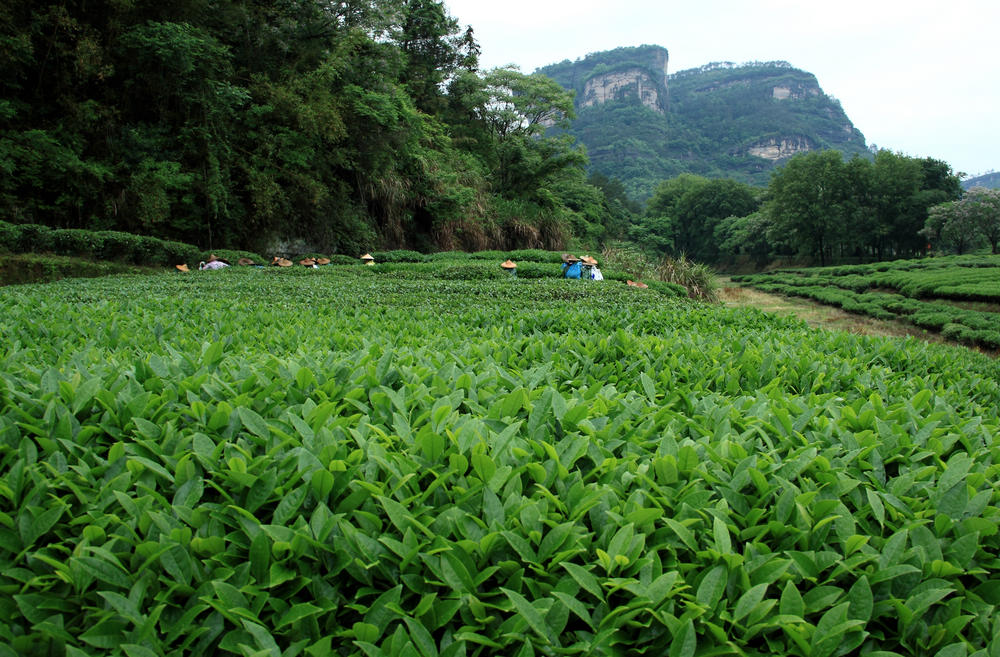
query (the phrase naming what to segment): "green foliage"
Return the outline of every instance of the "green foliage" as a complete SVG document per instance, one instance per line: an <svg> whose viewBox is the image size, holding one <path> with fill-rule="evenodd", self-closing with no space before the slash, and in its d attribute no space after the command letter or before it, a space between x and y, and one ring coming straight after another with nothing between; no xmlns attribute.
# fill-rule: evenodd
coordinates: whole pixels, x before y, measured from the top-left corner
<svg viewBox="0 0 1000 657"><path fill-rule="evenodd" d="M411 262L415 263L427 261L427 256L416 251L404 250L396 250L392 251L378 252L371 253L377 263L388 263Z"/></svg>
<svg viewBox="0 0 1000 657"><path fill-rule="evenodd" d="M0 221L0 249L13 253L48 253L149 266L196 262L199 258L199 250L192 245L115 231L93 231L77 229L52 229L46 226L34 224L10 224Z"/></svg>
<svg viewBox="0 0 1000 657"><path fill-rule="evenodd" d="M470 27L463 31L440 0L385 0L333 4L309 0L267 6L224 0L207 9L200 3L68 5L36 5L18 0L0 16L0 44L7 56L0 97L0 216L13 222L45 224L49 227L127 232L194 244L206 251L225 249L262 253L292 250L353 255L376 249L438 250L564 246L573 228L590 240L623 219L604 203L600 190L585 183L575 184L569 199L558 196L564 181L581 178L587 157L566 138L538 138L541 124L572 113L571 97L549 80L512 72L477 72L478 47ZM525 231L506 230L514 221L526 224Z"/></svg>
<svg viewBox="0 0 1000 657"><path fill-rule="evenodd" d="M69 278L87 278L132 273L148 273L149 269L119 262L98 262L74 257L55 255L21 254L12 254L0 259L0 286L33 283L44 283Z"/></svg>
<svg viewBox="0 0 1000 657"><path fill-rule="evenodd" d="M967 191L961 200L942 203L931 208L921 235L940 243L944 250L951 250L960 254L973 249L983 243L988 243L993 254L997 254L1000 243L1000 191L979 187L973 187Z"/></svg>
<svg viewBox="0 0 1000 657"><path fill-rule="evenodd" d="M630 235L635 242L644 244L653 257L661 257L667 253L684 254L701 261L711 261L719 258L719 244L715 233L720 221L733 216L745 216L757 210L760 204L754 189L732 180L712 180L688 174L661 183L647 205L648 220ZM649 242L641 241L646 235L650 238Z"/></svg>
<svg viewBox="0 0 1000 657"><path fill-rule="evenodd" d="M997 364L983 356L943 346L829 333L759 312L691 303L610 282L414 279L369 267L328 267L317 270L276 268L75 281L0 291L0 588L0 637L12 654L422 655L763 653L788 655L903 654L922 657L996 651L998 514L995 486L1000 399Z"/></svg>
<svg viewBox="0 0 1000 657"><path fill-rule="evenodd" d="M780 271L768 274L733 277L735 281L768 291L794 296L800 296L880 319L896 319L927 329L941 332L943 336L958 341L991 349L1000 349L1000 314L989 310L975 310L952 304L948 300L1000 303L1000 260L990 256L954 257L898 261L871 266L843 267ZM891 289L893 293L878 292Z"/></svg>
<svg viewBox="0 0 1000 657"><path fill-rule="evenodd" d="M927 220L929 208L942 199L956 198L960 193L957 177L952 174L947 164L930 158L918 159L883 151L876 154L874 164L857 157L845 162L838 152L826 151L794 156L785 167L776 171L768 188L765 210L773 223L773 232L784 235L799 251L816 257L821 265L840 254L865 254L880 260L895 256L910 256L925 252L920 229Z"/></svg>
<svg viewBox="0 0 1000 657"><path fill-rule="evenodd" d="M333 265L360 265L361 263L357 257L355 257L343 254L334 254L329 256Z"/></svg>
<svg viewBox="0 0 1000 657"><path fill-rule="evenodd" d="M708 266L688 259L683 255L677 258L666 257L657 264L656 274L658 279L675 285L682 290L691 298L711 302L718 302L718 284L715 273Z"/></svg>
<svg viewBox="0 0 1000 657"><path fill-rule="evenodd" d="M725 178L756 185L765 185L774 167L783 163L787 156L774 160L751 155L751 149L785 143L808 150L838 150L849 155L868 155L863 135L854 128L838 102L822 92L815 77L784 62L756 62L738 66L726 62L674 73L665 79L667 51L652 45L591 54L576 62L565 61L538 70L576 93L579 117L569 131L587 147L593 169L622 181L632 198L647 199L661 181L687 173L713 178ZM642 78L641 85L645 91L654 90L658 102L640 98L635 85L627 86L612 100L595 104L587 94L586 81L604 73L628 71Z"/></svg>
<svg viewBox="0 0 1000 657"><path fill-rule="evenodd" d="M475 263L469 264L456 264L445 267L436 272L436 277L445 280L461 280L474 281L498 279L508 276L497 264Z"/></svg>

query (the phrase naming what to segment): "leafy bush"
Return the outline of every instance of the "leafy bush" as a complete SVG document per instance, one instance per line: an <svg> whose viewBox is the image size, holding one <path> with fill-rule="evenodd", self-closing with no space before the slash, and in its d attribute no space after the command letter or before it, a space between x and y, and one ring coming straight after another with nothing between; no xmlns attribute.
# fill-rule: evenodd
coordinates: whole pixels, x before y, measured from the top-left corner
<svg viewBox="0 0 1000 657"><path fill-rule="evenodd" d="M461 251L442 251L427 255L425 259L432 262L447 261L464 261L474 259L474 254L472 253Z"/></svg>
<svg viewBox="0 0 1000 657"><path fill-rule="evenodd" d="M180 242L155 240L157 242L150 242L156 238L144 238L139 241L136 250L136 256L143 252L151 263L163 266L170 266L181 263L193 263L199 259L200 251L192 245Z"/></svg>
<svg viewBox="0 0 1000 657"><path fill-rule="evenodd" d="M488 250L484 251L478 251L470 254L473 259L480 260L496 260L501 262L508 258L505 251L493 250Z"/></svg>
<svg viewBox="0 0 1000 657"><path fill-rule="evenodd" d="M973 345L992 347L994 335L1000 335L1000 314L970 310L945 303L919 299L915 297L949 297L996 301L1000 292L1000 258L993 256L963 256L957 257L883 263L885 267L871 267L866 275L857 267L778 271L767 274L734 277L734 281L770 292L803 297L883 320L898 319L926 329L942 331L943 337ZM871 292L873 287L892 287L909 296Z"/></svg>
<svg viewBox="0 0 1000 657"><path fill-rule="evenodd" d="M101 234L90 230L74 229L55 229L48 233L50 247L52 251L61 255L84 257L95 257L102 252L104 239Z"/></svg>
<svg viewBox="0 0 1000 657"><path fill-rule="evenodd" d="M606 270L618 270L624 272L627 279L640 280L648 278L652 273L655 267L638 248L632 245L620 243L608 246L602 252L600 261L605 278L609 278Z"/></svg>
<svg viewBox="0 0 1000 657"><path fill-rule="evenodd" d="M1000 431L1000 370L991 358L942 346L813 331L794 320L667 299L610 282L405 279L360 266L314 270L233 270L227 275L160 275L82 280L4 290L0 302L0 588L0 652L5 654L240 655L544 655L569 654L987 655L994 648L1000 577L996 437ZM434 263L410 267L414 274L441 271Z"/></svg>
<svg viewBox="0 0 1000 657"><path fill-rule="evenodd" d="M188 244L164 241L157 238L114 231L91 231L79 229L52 229L45 226L32 224L14 225L0 221L0 247L14 253L50 253L149 266L167 266L175 264L197 262L200 255L198 248Z"/></svg>
<svg viewBox="0 0 1000 657"><path fill-rule="evenodd" d="M52 229L46 226L35 224L22 224L19 231L17 248L15 252L20 253L42 253L51 252L53 247L51 235Z"/></svg>
<svg viewBox="0 0 1000 657"><path fill-rule="evenodd" d="M19 224L12 224L4 221L0 221L0 252L7 253L17 252L19 248L21 228Z"/></svg>
<svg viewBox="0 0 1000 657"><path fill-rule="evenodd" d="M646 283L650 289L654 290L666 296L682 298L690 297L687 289L681 285L665 281L653 280L648 280Z"/></svg>
<svg viewBox="0 0 1000 657"><path fill-rule="evenodd" d="M467 281L497 279L509 276L498 266L492 266L484 264L462 264L460 265L454 265L440 269L435 273L435 277L446 280L469 280Z"/></svg>
<svg viewBox="0 0 1000 657"><path fill-rule="evenodd" d="M519 278L532 279L557 279L562 278L561 265L549 264L544 264L536 262L525 261L517 263L517 275Z"/></svg>
<svg viewBox="0 0 1000 657"><path fill-rule="evenodd" d="M139 245L141 236L134 234L115 231L97 231L100 241L99 250L94 253L94 257L100 260L127 262L134 262L139 255L140 249Z"/></svg>
<svg viewBox="0 0 1000 657"><path fill-rule="evenodd" d="M122 263L110 262L96 262L73 257L41 254L13 254L0 259L0 286L30 283L46 283L68 278L87 278L129 273L138 273L143 271L134 266Z"/></svg>
<svg viewBox="0 0 1000 657"><path fill-rule="evenodd" d="M419 263L428 261L428 256L415 251L405 250L392 250L394 251L374 252L371 254L375 259L375 263L400 263L404 262L413 263Z"/></svg>
<svg viewBox="0 0 1000 657"><path fill-rule="evenodd" d="M528 262L558 264L562 264L561 253L559 252L547 251L539 249L523 249L507 252L504 259L509 258L519 264L519 267L522 262Z"/></svg>

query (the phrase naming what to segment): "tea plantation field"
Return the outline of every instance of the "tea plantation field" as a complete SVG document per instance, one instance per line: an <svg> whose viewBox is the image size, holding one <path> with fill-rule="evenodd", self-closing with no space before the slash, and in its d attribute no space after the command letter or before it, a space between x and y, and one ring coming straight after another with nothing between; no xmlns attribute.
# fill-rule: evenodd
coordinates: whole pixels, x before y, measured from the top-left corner
<svg viewBox="0 0 1000 657"><path fill-rule="evenodd" d="M940 258L928 258L861 265L778 271L772 273L735 276L734 281L768 292L808 298L826 304L840 307L847 311L887 320L898 320L940 333L946 338L992 350L1000 350L1000 256L951 256Z"/></svg>
<svg viewBox="0 0 1000 657"><path fill-rule="evenodd" d="M662 290L554 279L478 280L473 270L453 269L447 280L422 270L327 266L321 269L247 269L90 279L0 290L0 655L58 655L318 657L328 655L455 657L479 655L595 655L1000 656L1000 365L962 348L813 331L793 320L688 302Z"/></svg>

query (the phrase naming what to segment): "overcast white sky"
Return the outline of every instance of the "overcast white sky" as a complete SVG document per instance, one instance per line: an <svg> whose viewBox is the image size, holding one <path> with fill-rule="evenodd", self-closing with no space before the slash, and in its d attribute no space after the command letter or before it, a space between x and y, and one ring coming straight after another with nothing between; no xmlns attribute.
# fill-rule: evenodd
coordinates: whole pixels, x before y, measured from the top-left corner
<svg viewBox="0 0 1000 657"><path fill-rule="evenodd" d="M1000 168L1000 0L841 0L835 3L803 0L444 0L452 15L464 26L471 25L482 50L480 64L483 69L514 63L528 74L541 66L623 46L654 44L668 48L670 73L718 61L736 62L782 60L815 75L824 91L840 100L849 118L870 143L915 157L929 156L948 162L955 171L975 175Z"/></svg>

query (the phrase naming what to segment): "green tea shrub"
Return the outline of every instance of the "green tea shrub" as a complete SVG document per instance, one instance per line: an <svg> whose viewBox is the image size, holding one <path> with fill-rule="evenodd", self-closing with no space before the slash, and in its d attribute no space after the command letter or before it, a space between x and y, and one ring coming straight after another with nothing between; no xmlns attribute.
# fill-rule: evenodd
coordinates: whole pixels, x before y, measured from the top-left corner
<svg viewBox="0 0 1000 657"><path fill-rule="evenodd" d="M138 251L139 235L117 231L97 231L100 241L99 250L93 254L97 259L102 260L126 262L134 262Z"/></svg>
<svg viewBox="0 0 1000 657"><path fill-rule="evenodd" d="M53 247L51 237L52 229L44 225L32 224L21 224L18 239L16 253L40 253L51 252Z"/></svg>
<svg viewBox="0 0 1000 657"><path fill-rule="evenodd" d="M942 337L949 339L958 340L962 337L963 332L968 331L968 328L960 324L950 322L943 325L940 330Z"/></svg>
<svg viewBox="0 0 1000 657"><path fill-rule="evenodd" d="M9 253L17 252L19 248L21 228L20 225L2 221L0 221L0 252Z"/></svg>
<svg viewBox="0 0 1000 657"><path fill-rule="evenodd" d="M914 313L909 317L909 321L918 326L938 330L947 324L951 323L954 317L950 312L930 309L932 310L922 310Z"/></svg>
<svg viewBox="0 0 1000 657"><path fill-rule="evenodd" d="M374 267L238 269L224 276L152 274L0 289L0 592L0 655L382 655L460 657L539 655L989 655L997 650L1000 502L997 498L1000 370L993 359L952 347L812 330L791 318L666 298L655 290L557 279L504 282L431 278L438 262L412 265L410 279L399 262Z"/></svg>
<svg viewBox="0 0 1000 657"><path fill-rule="evenodd" d="M505 255L519 265L523 262L548 263L561 265L562 262L561 253L536 249L523 249L509 252Z"/></svg>
<svg viewBox="0 0 1000 657"><path fill-rule="evenodd" d="M684 287L675 283L655 280L650 280L645 282L649 288L669 297L685 298L689 297L688 290Z"/></svg>
<svg viewBox="0 0 1000 657"><path fill-rule="evenodd" d="M481 260L496 260L501 262L507 259L507 255L506 252L497 250L487 250L483 251L472 252L470 255L472 259Z"/></svg>
<svg viewBox="0 0 1000 657"><path fill-rule="evenodd" d="M426 255L427 260L432 262L449 261L466 261L474 259L474 254L472 253L461 251L443 251Z"/></svg>
<svg viewBox="0 0 1000 657"><path fill-rule="evenodd" d="M167 266L183 263L194 263L199 260L200 252L198 248L192 245L180 242L170 241L158 241L154 243L148 241L156 238L146 238L138 241L135 253L138 257L140 253L152 264Z"/></svg>
<svg viewBox="0 0 1000 657"><path fill-rule="evenodd" d="M491 265L485 264L470 264L454 265L442 268L435 272L435 277L445 280L465 280L469 281L497 279L509 276L497 265Z"/></svg>
<svg viewBox="0 0 1000 657"><path fill-rule="evenodd" d="M67 278L86 278L140 272L136 267L123 263L102 261L98 262L67 256L28 253L24 254L12 254L0 260L0 286L31 283L46 283Z"/></svg>
<svg viewBox="0 0 1000 657"><path fill-rule="evenodd" d="M428 257L421 253L409 250L391 250L393 251L375 252L371 254L375 259L375 263L419 263L428 261Z"/></svg>
<svg viewBox="0 0 1000 657"><path fill-rule="evenodd" d="M50 245L53 252L62 255L82 257L95 257L102 252L104 238L100 233L88 230L76 229L56 229L49 232Z"/></svg>
<svg viewBox="0 0 1000 657"><path fill-rule="evenodd" d="M548 278L557 279L562 278L561 265L551 264L544 264L536 262L524 261L526 262L517 262L517 277L527 279L546 279Z"/></svg>

